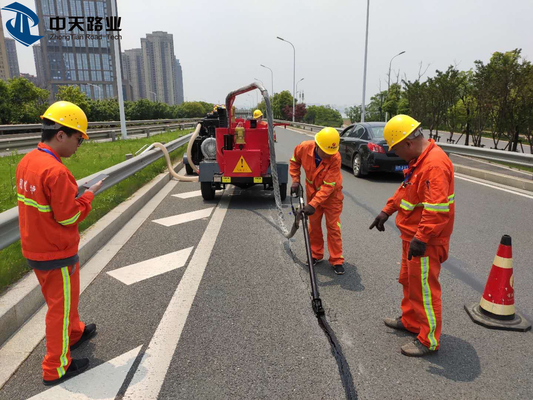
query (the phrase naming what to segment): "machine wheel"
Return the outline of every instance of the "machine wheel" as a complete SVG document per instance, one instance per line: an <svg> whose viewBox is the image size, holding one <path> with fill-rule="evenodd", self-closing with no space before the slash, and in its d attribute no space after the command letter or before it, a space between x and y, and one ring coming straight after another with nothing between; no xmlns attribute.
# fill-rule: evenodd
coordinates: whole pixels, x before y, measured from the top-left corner
<svg viewBox="0 0 533 400"><path fill-rule="evenodd" d="M357 153L354 157L352 167L354 176L359 178L363 176L364 175L362 171L363 169L362 161L360 153Z"/></svg>
<svg viewBox="0 0 533 400"><path fill-rule="evenodd" d="M201 193L204 200L213 200L215 196L215 190L212 185L211 182L201 182Z"/></svg>
<svg viewBox="0 0 533 400"><path fill-rule="evenodd" d="M188 162L185 163L186 174L189 175L194 175L194 171L191 166L190 166Z"/></svg>
<svg viewBox="0 0 533 400"><path fill-rule="evenodd" d="M280 195L281 201L284 201L286 199L287 195L287 183L283 183L279 185L280 189Z"/></svg>

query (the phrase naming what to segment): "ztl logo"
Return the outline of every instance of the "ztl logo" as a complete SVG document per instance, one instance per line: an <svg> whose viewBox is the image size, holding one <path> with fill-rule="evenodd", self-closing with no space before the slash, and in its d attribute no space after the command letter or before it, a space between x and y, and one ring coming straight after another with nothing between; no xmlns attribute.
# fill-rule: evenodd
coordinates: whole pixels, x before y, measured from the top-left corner
<svg viewBox="0 0 533 400"><path fill-rule="evenodd" d="M7 21L6 22L6 29L15 40L27 47L28 47L43 37L38 35L31 35L30 29L38 24L39 20L38 16L30 9L23 5L17 2L15 2L5 7L1 10L11 11L16 13L16 17ZM33 24L31 27L29 23L30 19Z"/></svg>

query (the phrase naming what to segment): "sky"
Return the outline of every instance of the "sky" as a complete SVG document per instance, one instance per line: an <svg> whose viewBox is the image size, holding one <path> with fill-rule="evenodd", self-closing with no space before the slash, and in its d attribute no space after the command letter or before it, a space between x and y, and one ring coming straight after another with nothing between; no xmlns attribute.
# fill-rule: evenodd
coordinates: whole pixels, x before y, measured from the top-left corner
<svg viewBox="0 0 533 400"><path fill-rule="evenodd" d="M215 103L223 103L227 93L259 79L270 93L272 86L271 73L259 64L271 67L274 75L274 92L293 89L293 49L290 44L276 39L277 35L293 43L296 50L296 81L305 78L298 85L298 90L303 90L307 104L331 104L339 108L362 103L366 16L367 0L308 0L304 2L291 0L216 0L118 0L118 14L122 19L122 50L140 47L140 38L153 31L165 31L174 35L174 51L182 66L185 100L190 101L199 100ZM401 79L416 80L421 62L424 70L430 64L423 79L452 64L463 70L473 69L475 60L489 61L492 53L521 48L523 57L531 61L533 57L533 0L370 0L370 9L366 90L366 103L376 92L387 89L387 75L391 58L402 51L406 52L393 60L391 81L395 81L399 70ZM32 50L17 43L20 71L36 74ZM236 105L250 106L258 100L254 92L237 97ZM31 0L17 1L35 10L35 2ZM10 18L10 13L2 12L3 22ZM0 0L2 8L13 0Z"/></svg>

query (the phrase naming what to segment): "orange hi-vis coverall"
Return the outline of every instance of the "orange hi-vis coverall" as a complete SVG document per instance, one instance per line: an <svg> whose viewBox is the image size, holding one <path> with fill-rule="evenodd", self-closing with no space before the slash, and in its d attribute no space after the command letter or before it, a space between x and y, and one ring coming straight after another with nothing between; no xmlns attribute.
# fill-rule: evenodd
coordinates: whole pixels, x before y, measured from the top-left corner
<svg viewBox="0 0 533 400"><path fill-rule="evenodd" d="M315 213L309 217L309 233L312 253L312 257L319 260L324 257L324 242L321 223L323 214L326 219L328 251L330 255L329 259L330 265L341 265L344 261L342 250L342 242L340 217L343 206L342 180L341 169L341 155L337 153L328 159L323 158L317 168L315 161L315 140L301 142L295 149L293 156L290 161L290 173L293 182L300 182L300 166L304 169L306 177L306 195L307 203L316 209Z"/></svg>
<svg viewBox="0 0 533 400"><path fill-rule="evenodd" d="M439 348L442 323L441 302L441 290L439 279L441 264L448 258L449 240L453 230L455 209L454 180L453 164L441 148L437 146L433 140L429 140L430 144L418 158L410 162L408 170L404 171L406 178L382 211L389 215L397 211L396 224L401 233L402 245L402 260L399 281L403 286L403 299L401 303L402 315L402 323L410 331L418 334L418 340L433 351ZM427 244L426 251L423 257L413 257L409 262L407 258L410 242L414 237Z"/></svg>
<svg viewBox="0 0 533 400"><path fill-rule="evenodd" d="M78 313L79 290L79 275L78 250L79 238L78 225L89 213L94 196L92 192L86 192L77 198L78 187L73 176L50 146L40 142L38 148L25 155L18 165L16 175L19 212L19 223L23 255L35 272L48 307L46 318L46 342L47 350L43 363L43 380L54 380L62 378L71 363L70 346L81 338L85 325L80 321Z"/></svg>

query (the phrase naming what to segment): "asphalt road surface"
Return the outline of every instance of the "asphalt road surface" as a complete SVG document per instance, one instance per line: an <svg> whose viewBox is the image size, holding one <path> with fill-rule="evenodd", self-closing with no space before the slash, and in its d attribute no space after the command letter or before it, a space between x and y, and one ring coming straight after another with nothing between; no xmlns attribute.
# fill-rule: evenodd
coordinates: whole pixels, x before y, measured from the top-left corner
<svg viewBox="0 0 533 400"><path fill-rule="evenodd" d="M46 348L43 340L0 391L0 399L48 398L207 399L343 399L348 395L329 341L312 312L303 238L301 231L288 243L280 233L272 193L259 186L246 190L229 188L219 192L212 203L201 200L198 183L171 183L165 188L159 203L142 211L146 219L122 247L112 241L100 251L117 253L81 295L80 310L82 320L98 324L98 335L73 353L75 358L90 357L92 369L60 386L49 390L42 385L40 364ZM349 169L343 169L345 199L342 222L346 275L336 276L326 260L316 267L319 288L327 317L349 369L347 373L359 399L533 399L533 358L531 354L532 332L522 333L490 330L473 323L462 307L479 301L502 235L509 234L513 239L516 308L532 321L533 317L533 196L466 177L456 177L456 221L448 260L441 271L443 327L439 353L422 359L408 358L400 354L400 346L412 340L410 335L384 327L383 318L400 316L401 286L397 283L401 243L392 217L382 233L367 228L403 179L397 174L377 174L358 180ZM296 144L312 138L290 130L278 129L277 159L288 161ZM288 225L290 221L288 198L283 207Z"/></svg>

